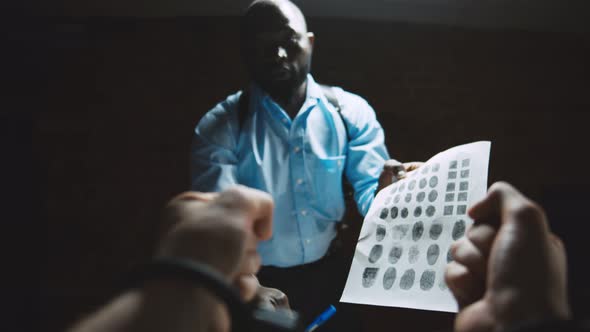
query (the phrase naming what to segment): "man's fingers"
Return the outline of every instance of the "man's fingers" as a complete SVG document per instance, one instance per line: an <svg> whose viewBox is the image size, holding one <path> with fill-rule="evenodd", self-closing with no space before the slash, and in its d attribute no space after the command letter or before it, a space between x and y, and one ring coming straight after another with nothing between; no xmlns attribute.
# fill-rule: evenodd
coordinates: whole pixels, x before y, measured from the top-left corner
<svg viewBox="0 0 590 332"><path fill-rule="evenodd" d="M248 250L244 255L243 259L242 259L238 268L238 274L254 274L258 272L260 268L261 264L261 258L259 254L254 250Z"/></svg>
<svg viewBox="0 0 590 332"><path fill-rule="evenodd" d="M404 177L405 175L405 168L403 164L398 161L393 159L388 159L384 164L380 179L380 181L383 176L383 182L389 182L385 184L388 185Z"/></svg>
<svg viewBox="0 0 590 332"><path fill-rule="evenodd" d="M497 229L488 224L475 224L469 228L466 234L466 238L474 245L485 258L489 256L493 243L497 233Z"/></svg>
<svg viewBox="0 0 590 332"><path fill-rule="evenodd" d="M189 201L193 200L203 202L208 202L212 201L219 196L219 193L209 192L202 192L188 191L180 194L174 197L171 201L171 202L178 201Z"/></svg>
<svg viewBox="0 0 590 332"><path fill-rule="evenodd" d="M480 201L476 203L468 210L468 214L476 223L481 221L485 221L490 222L499 220L500 216L500 195L503 193L496 191L492 191L493 184L488 191L487 195Z"/></svg>
<svg viewBox="0 0 590 332"><path fill-rule="evenodd" d="M547 225L543 210L536 204L528 199L508 183L498 182L491 186L486 197L481 201L470 208L469 214L476 222L497 223L495 222L508 223L514 222L518 223L533 224L525 226L528 228L533 227L541 227L547 229Z"/></svg>
<svg viewBox="0 0 590 332"><path fill-rule="evenodd" d="M485 282L487 267L487 260L483 253L467 238L463 237L463 238L454 243L451 248L451 253L454 261L464 266L479 279L483 280Z"/></svg>
<svg viewBox="0 0 590 332"><path fill-rule="evenodd" d="M248 302L252 300L256 297L258 290L260 286L259 282L257 278L254 274L246 274L240 275L235 280L234 284L238 289L240 293L241 297L244 302Z"/></svg>
<svg viewBox="0 0 590 332"><path fill-rule="evenodd" d="M413 171L419 167L424 163L420 162L412 162L402 163L398 161L393 159L389 159L384 163L383 170L380 175L378 182L378 188L377 192L396 181L400 180L406 177L407 172Z"/></svg>
<svg viewBox="0 0 590 332"><path fill-rule="evenodd" d="M257 301L259 306L266 309L270 310L274 310L285 309L290 310L289 300L286 294L279 290L275 288L271 288L265 287L261 285L258 289L257 296Z"/></svg>
<svg viewBox="0 0 590 332"><path fill-rule="evenodd" d="M406 172L410 172L415 170L422 166L424 163L425 162L420 162L412 161L414 162L409 162L403 163L403 164L405 168Z"/></svg>
<svg viewBox="0 0 590 332"><path fill-rule="evenodd" d="M469 270L464 266L452 260L447 266L445 273L445 281L457 301L460 308L463 308L482 298L485 291L485 282Z"/></svg>
<svg viewBox="0 0 590 332"><path fill-rule="evenodd" d="M385 162L383 168L384 171L390 172L394 172L400 169L400 168L403 169L403 167L404 167L402 163L394 159L390 159L386 161Z"/></svg>
<svg viewBox="0 0 590 332"><path fill-rule="evenodd" d="M247 227L253 231L259 240L268 240L272 235L272 221L274 204L270 195L264 192L243 186L235 186L222 193L215 202L227 208L231 211L245 214L247 218Z"/></svg>
<svg viewBox="0 0 590 332"><path fill-rule="evenodd" d="M216 198L220 194L214 193L207 193L187 191L177 195L168 202L164 209L160 231L161 235L166 233L179 222L189 220L192 215L191 211L196 208L200 208Z"/></svg>
<svg viewBox="0 0 590 332"><path fill-rule="evenodd" d="M459 332L492 332L497 323L494 319L494 316L489 313L493 311L489 307L489 303L484 301L478 301L460 310L455 319L454 331Z"/></svg>
<svg viewBox="0 0 590 332"><path fill-rule="evenodd" d="M512 206L526 199L517 190L507 183L503 182L497 182L491 185L485 198L472 206L469 210L469 214L471 218L477 221L483 220L484 221L488 221L497 220L502 217L504 211Z"/></svg>

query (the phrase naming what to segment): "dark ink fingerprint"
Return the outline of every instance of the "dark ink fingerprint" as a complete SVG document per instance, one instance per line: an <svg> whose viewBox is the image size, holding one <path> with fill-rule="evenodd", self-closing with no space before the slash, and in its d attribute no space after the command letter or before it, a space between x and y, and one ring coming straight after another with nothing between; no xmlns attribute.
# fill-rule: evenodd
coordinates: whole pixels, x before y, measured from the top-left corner
<svg viewBox="0 0 590 332"><path fill-rule="evenodd" d="M415 188L416 184L416 180L411 180L411 181L408 186L408 190L413 190Z"/></svg>
<svg viewBox="0 0 590 332"><path fill-rule="evenodd" d="M435 213L435 207L431 205L426 208L426 215L430 217L432 217Z"/></svg>
<svg viewBox="0 0 590 332"><path fill-rule="evenodd" d="M407 193L405 197L405 202L408 203L411 201L412 195L411 193Z"/></svg>
<svg viewBox="0 0 590 332"><path fill-rule="evenodd" d="M435 280L435 271L433 270L427 270L423 272L423 273L420 280L420 288L423 290L429 290L433 287Z"/></svg>
<svg viewBox="0 0 590 332"><path fill-rule="evenodd" d="M468 181L462 181L459 186L459 190L463 191L468 190Z"/></svg>
<svg viewBox="0 0 590 332"><path fill-rule="evenodd" d="M400 199L400 195L398 193L394 198L394 203L397 203L395 204L399 203Z"/></svg>
<svg viewBox="0 0 590 332"><path fill-rule="evenodd" d="M400 192L402 192L405 188L405 182L403 182L400 184L399 191Z"/></svg>
<svg viewBox="0 0 590 332"><path fill-rule="evenodd" d="M386 219L387 218L389 209L385 208L384 207L381 211L380 216L378 216L382 219Z"/></svg>
<svg viewBox="0 0 590 332"><path fill-rule="evenodd" d="M412 238L414 241L418 241L421 237L423 235L424 229L424 225L422 221L418 221L420 222L415 223L412 229Z"/></svg>
<svg viewBox="0 0 590 332"><path fill-rule="evenodd" d="M466 227L465 221L461 220L458 220L454 225L452 231L452 236L453 240L457 240L464 235Z"/></svg>
<svg viewBox="0 0 590 332"><path fill-rule="evenodd" d="M393 219L397 218L398 214L398 208L396 207L392 207L390 213L392 219Z"/></svg>
<svg viewBox="0 0 590 332"><path fill-rule="evenodd" d="M393 239L398 240L399 240L405 237L405 236L409 230L409 225L405 224L401 225L397 225L393 227L392 235Z"/></svg>
<svg viewBox="0 0 590 332"><path fill-rule="evenodd" d="M398 262L401 257L403 253L403 247L399 244L394 244L389 253L388 260L391 264L394 264Z"/></svg>
<svg viewBox="0 0 590 332"><path fill-rule="evenodd" d="M420 179L419 184L419 188L422 189L425 187L426 187L427 183L427 180L425 178L421 178L423 179Z"/></svg>
<svg viewBox="0 0 590 332"><path fill-rule="evenodd" d="M409 212L407 208L404 207L401 211L401 213L400 213L402 218L406 218L407 217Z"/></svg>
<svg viewBox="0 0 590 332"><path fill-rule="evenodd" d="M396 277L396 269L393 267L389 267L386 271L383 276L383 286L385 290L389 290L393 285L395 281Z"/></svg>
<svg viewBox="0 0 590 332"><path fill-rule="evenodd" d="M454 197L456 195L453 193L449 193L445 194L445 202L452 202L454 201Z"/></svg>
<svg viewBox="0 0 590 332"><path fill-rule="evenodd" d="M448 174L448 179L456 179L457 175L457 172L455 171L449 171Z"/></svg>
<svg viewBox="0 0 590 332"><path fill-rule="evenodd" d="M451 191L455 191L455 183L453 182L449 182L448 184L447 182L447 186L446 190L447 192Z"/></svg>
<svg viewBox="0 0 590 332"><path fill-rule="evenodd" d="M429 170L429 165L424 165L426 166L422 166L422 174L426 174Z"/></svg>
<svg viewBox="0 0 590 332"><path fill-rule="evenodd" d="M467 201L467 192L462 192L458 194L458 201Z"/></svg>
<svg viewBox="0 0 590 332"><path fill-rule="evenodd" d="M422 208L419 206L415 208L414 213L414 217L420 217L420 216L422 213Z"/></svg>
<svg viewBox="0 0 590 332"><path fill-rule="evenodd" d="M386 229L384 226L380 225L379 224L376 230L376 237L377 241L381 241L385 238L386 234Z"/></svg>
<svg viewBox="0 0 590 332"><path fill-rule="evenodd" d="M437 224L433 223L431 226L429 233L430 238L434 240L438 239L438 238L442 232L442 224Z"/></svg>
<svg viewBox="0 0 590 332"><path fill-rule="evenodd" d="M426 195L425 192L419 192L416 196L416 201L418 202L422 202L424 200Z"/></svg>
<svg viewBox="0 0 590 332"><path fill-rule="evenodd" d="M408 254L408 259L409 263L416 263L419 257L419 249L418 245L414 245L410 247Z"/></svg>
<svg viewBox="0 0 590 332"><path fill-rule="evenodd" d="M428 199L430 202L434 202L437 199L438 195L437 191L436 190L432 190L429 192Z"/></svg>
<svg viewBox="0 0 590 332"><path fill-rule="evenodd" d="M379 244L376 244L371 250L369 256L369 262L374 263L381 257L383 250L383 246Z"/></svg>
<svg viewBox="0 0 590 332"><path fill-rule="evenodd" d="M404 290L408 290L413 286L415 277L415 271L412 269L410 269L405 271L400 280L400 285L399 287Z"/></svg>
<svg viewBox="0 0 590 332"><path fill-rule="evenodd" d="M434 265L436 262L439 256L440 252L439 246L436 244L431 244L427 250L427 261L429 265Z"/></svg>
<svg viewBox="0 0 590 332"><path fill-rule="evenodd" d="M374 283L375 279L376 279L379 268L375 268L367 267L364 271L362 277L362 283L363 287L367 288L371 287Z"/></svg>
<svg viewBox="0 0 590 332"><path fill-rule="evenodd" d="M466 159L462 160L462 167L464 167L464 168L469 166L470 162L470 159Z"/></svg>
<svg viewBox="0 0 590 332"><path fill-rule="evenodd" d="M438 182L438 177L436 176L432 176L429 181L429 184L431 188L433 188L437 186Z"/></svg>
<svg viewBox="0 0 590 332"><path fill-rule="evenodd" d="M466 213L466 209L467 209L466 205L460 205L458 206L457 207L457 214L460 215L465 215Z"/></svg>
<svg viewBox="0 0 590 332"><path fill-rule="evenodd" d="M457 168L457 161L455 160L456 161L451 161L449 165L450 170L451 169L453 169Z"/></svg>
<svg viewBox="0 0 590 332"><path fill-rule="evenodd" d="M390 193L393 194L397 191L398 187L397 189L397 185L392 185L392 187Z"/></svg>
<svg viewBox="0 0 590 332"><path fill-rule="evenodd" d="M440 164L439 163L435 163L432 168L432 172L438 172L440 167Z"/></svg>
<svg viewBox="0 0 590 332"><path fill-rule="evenodd" d="M446 256L447 262L449 262L453 261L453 259L451 251L451 247L450 246L447 252L447 258Z"/></svg>
<svg viewBox="0 0 590 332"><path fill-rule="evenodd" d="M465 178L469 177L469 170L462 170L461 173L461 178Z"/></svg>
<svg viewBox="0 0 590 332"><path fill-rule="evenodd" d="M452 215L453 213L453 206L451 205L446 205L448 206L444 206L444 210L443 214L446 216L447 215Z"/></svg>

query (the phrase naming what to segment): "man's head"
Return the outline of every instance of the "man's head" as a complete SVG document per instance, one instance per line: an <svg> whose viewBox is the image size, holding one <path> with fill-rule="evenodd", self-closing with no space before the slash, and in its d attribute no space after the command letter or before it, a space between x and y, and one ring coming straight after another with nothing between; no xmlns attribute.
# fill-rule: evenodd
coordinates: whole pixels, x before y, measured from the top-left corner
<svg viewBox="0 0 590 332"><path fill-rule="evenodd" d="M299 9L291 2L287 0L257 0L250 5L242 20L241 33L241 49L243 58L251 78L274 98L288 98L305 82L311 66L311 60L314 38L313 33L308 32L304 16Z"/></svg>

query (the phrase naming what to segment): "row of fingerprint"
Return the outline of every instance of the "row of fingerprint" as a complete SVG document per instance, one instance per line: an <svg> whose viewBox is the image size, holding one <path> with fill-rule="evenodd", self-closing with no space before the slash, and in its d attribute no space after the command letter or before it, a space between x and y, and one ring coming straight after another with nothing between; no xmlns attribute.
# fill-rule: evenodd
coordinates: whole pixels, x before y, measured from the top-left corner
<svg viewBox="0 0 590 332"><path fill-rule="evenodd" d="M424 189L428 184L432 189L438 185L438 178L435 174L428 179L422 178L419 180L413 179L408 182L407 187L408 191L412 191L416 188L416 184L418 184L419 189ZM393 194L397 192L402 193L406 188L406 181L401 181L399 185L394 184L391 189L390 193Z"/></svg>
<svg viewBox="0 0 590 332"><path fill-rule="evenodd" d="M425 291L430 290L434 285L436 277L436 271L427 268L421 275L419 282L420 288ZM414 286L416 278L416 271L413 269L409 269L404 272L399 281L399 289L408 290ZM380 268L368 267L363 271L362 282L363 287L368 288L374 285L376 279ZM395 267L390 267L383 273L382 284L384 289L389 290L394 284L397 278L397 271ZM441 282L440 287L442 290L446 288L445 282Z"/></svg>
<svg viewBox="0 0 590 332"><path fill-rule="evenodd" d="M401 218L406 218L409 216L410 212L407 207L399 208L395 206L390 208L382 208L382 209L379 215L380 219L386 220L390 216L391 220L398 218L398 216ZM435 206L429 205L424 209L420 206L415 207L413 212L413 216L417 218L424 214L429 217L433 217L436 211Z"/></svg>
<svg viewBox="0 0 590 332"><path fill-rule="evenodd" d="M426 260L429 265L435 265L440 255L440 248L438 244L434 243L429 246L426 253ZM394 244L389 253L388 258L388 263L395 264L401 259L404 252L403 245L399 244ZM375 244L371 249L368 260L372 263L376 263L381 257L383 253L383 245L379 244ZM418 245L413 245L408 249L408 263L413 264L417 262L420 255L420 251ZM451 261L452 255L451 257L450 251L447 251L447 262Z"/></svg>
<svg viewBox="0 0 590 332"><path fill-rule="evenodd" d="M410 229L410 224L402 224L393 226L391 229L392 236L394 240L401 240L405 238ZM456 240L463 236L466 228L466 224L464 220L460 219L454 223L453 228L451 233L453 240ZM423 221L417 221L412 227L411 236L413 241L419 241L423 234L425 227ZM433 241L438 239L443 230L443 224L439 223L432 223L429 230L429 236ZM376 240L380 243L385 237L388 229L383 225L378 225L376 231Z"/></svg>
<svg viewBox="0 0 590 332"><path fill-rule="evenodd" d="M415 197L415 200L420 203L424 201L427 197L425 191L420 191L422 192L417 193ZM431 190L428 194L428 201L433 202L438 198L438 192L435 190ZM407 203L409 203L412 199L412 193L407 193L403 196L403 200ZM393 199L393 204L397 204L401 201L402 197L400 194L396 194L394 198ZM388 205L391 201L391 196L385 199L384 204L384 205Z"/></svg>
<svg viewBox="0 0 590 332"><path fill-rule="evenodd" d="M457 194L457 201L462 202L467 201L467 191L465 191L469 189L469 182L465 181L461 181L458 188L461 192ZM455 200L455 194L453 193L456 189L456 185L455 182L448 182L447 185L447 194L445 194L445 202L451 202ZM428 193L428 202L434 203L438 197L438 192L434 189ZM421 203L426 199L426 192L422 191L415 195L416 202ZM412 193L406 193L403 197L404 202L409 203L412 201ZM393 197L393 203L398 204L402 199L402 194L398 194ZM392 202L391 196L388 196L382 204L387 205ZM392 212L392 218L394 218L393 215L393 209Z"/></svg>
<svg viewBox="0 0 590 332"><path fill-rule="evenodd" d="M463 159L460 166L462 168L466 168L470 166L470 159L468 158L464 159ZM449 169L457 169L459 160L454 160L449 162Z"/></svg>
<svg viewBox="0 0 590 332"><path fill-rule="evenodd" d="M399 208L394 206L390 208L382 208L379 217L384 220L393 220L399 217L403 219L407 218L409 216L410 212L407 207ZM424 209L424 214L428 217L433 217L436 211L436 207L430 205ZM453 215L454 208L453 204L444 206L443 214L446 216ZM467 205L457 205L456 215L465 215L467 210ZM414 208L413 215L416 219L422 216L423 210L422 206L418 206ZM465 201L467 196L465 194ZM390 219L387 217L390 216Z"/></svg>

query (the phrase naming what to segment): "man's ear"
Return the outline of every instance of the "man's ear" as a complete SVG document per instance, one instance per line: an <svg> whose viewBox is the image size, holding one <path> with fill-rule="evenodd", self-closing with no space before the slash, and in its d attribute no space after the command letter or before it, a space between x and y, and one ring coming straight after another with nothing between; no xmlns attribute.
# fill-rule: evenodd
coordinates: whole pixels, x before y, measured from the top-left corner
<svg viewBox="0 0 590 332"><path fill-rule="evenodd" d="M310 45L313 50L313 48L315 40L315 36L313 32L307 32L307 37Z"/></svg>

